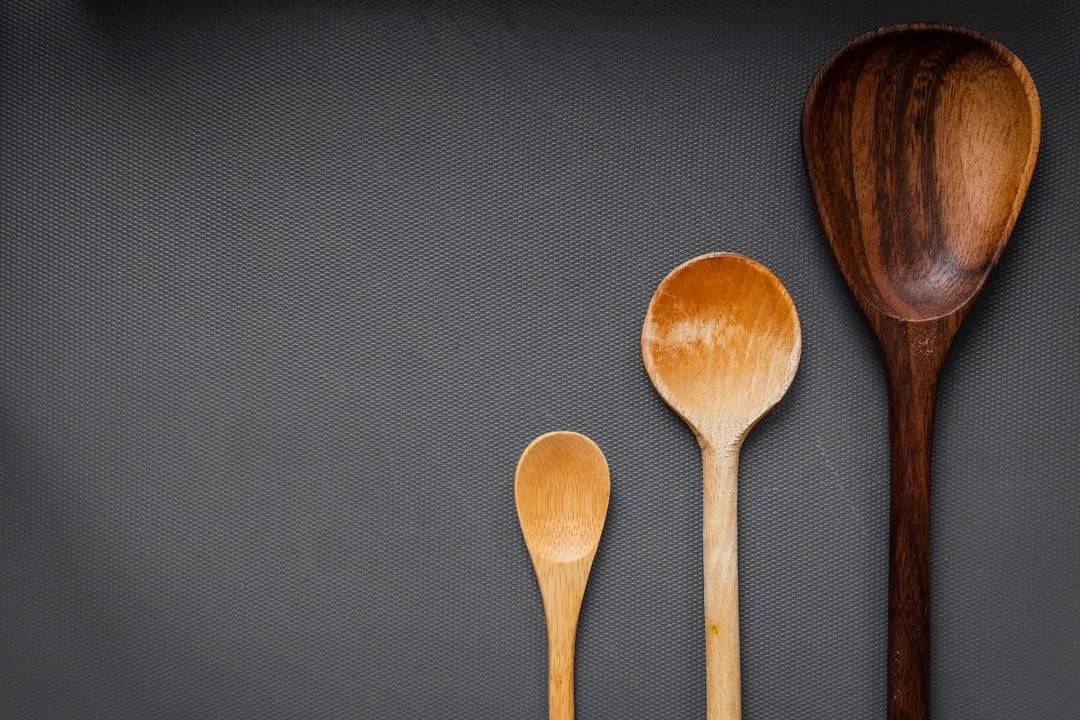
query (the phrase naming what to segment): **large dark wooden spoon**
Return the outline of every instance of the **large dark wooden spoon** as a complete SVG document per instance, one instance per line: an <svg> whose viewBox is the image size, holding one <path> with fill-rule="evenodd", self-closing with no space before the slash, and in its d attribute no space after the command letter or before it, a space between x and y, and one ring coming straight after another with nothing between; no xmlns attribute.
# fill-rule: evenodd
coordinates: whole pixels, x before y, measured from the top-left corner
<svg viewBox="0 0 1080 720"><path fill-rule="evenodd" d="M1038 152L1041 118L1038 94L1024 65L1002 45L963 28L929 24L910 24L882 29L859 37L834 55L818 72L806 97L802 121L803 148L810 183L826 234L843 275L878 338L883 352L889 388L892 468L890 545L887 716L890 720L925 720L928 715L929 507L930 454L937 380L950 342L1004 249L1026 194Z"/></svg>

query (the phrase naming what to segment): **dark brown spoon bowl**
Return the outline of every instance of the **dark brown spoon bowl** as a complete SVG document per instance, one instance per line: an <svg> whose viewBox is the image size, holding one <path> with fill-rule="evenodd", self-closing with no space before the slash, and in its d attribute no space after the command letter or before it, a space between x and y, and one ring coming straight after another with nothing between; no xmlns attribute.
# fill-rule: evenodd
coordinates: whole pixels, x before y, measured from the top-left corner
<svg viewBox="0 0 1080 720"><path fill-rule="evenodd" d="M925 720L928 716L929 518L930 453L937 382L944 357L956 331L1002 253L1027 192L1039 148L1041 110L1034 84L1020 60L1002 45L963 28L933 24L907 24L871 32L846 45L820 69L806 96L802 121L803 150L810 184L824 228L844 278L880 341L889 382L892 467L891 506L888 681L888 720Z"/></svg>

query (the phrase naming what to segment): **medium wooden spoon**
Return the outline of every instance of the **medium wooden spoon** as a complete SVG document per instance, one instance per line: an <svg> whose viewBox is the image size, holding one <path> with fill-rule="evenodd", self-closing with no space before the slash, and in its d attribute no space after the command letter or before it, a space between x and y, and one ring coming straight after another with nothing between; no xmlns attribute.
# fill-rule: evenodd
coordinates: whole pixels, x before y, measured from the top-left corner
<svg viewBox="0 0 1080 720"><path fill-rule="evenodd" d="M549 659L549 716L551 720L574 720L573 676L576 627L585 588L604 524L610 493L610 475L604 455L592 440L577 433L561 431L542 435L527 446L518 463L515 482L515 497L520 526L537 576L546 615Z"/></svg>
<svg viewBox="0 0 1080 720"><path fill-rule="evenodd" d="M706 645L706 703L708 720L738 720L741 716L737 558L737 479L739 450L748 431L781 399L794 377L800 356L801 330L794 304L781 282L761 264L738 254L719 253L698 257L676 268L664 279L648 306L642 336L642 355L647 372L658 393L695 433L702 451L703 479L703 533Z"/></svg>
<svg viewBox="0 0 1080 720"><path fill-rule="evenodd" d="M1041 107L1032 80L1022 63L1004 47L969 30L942 25L910 24L869 32L843 48L820 69L806 96L802 122L803 149L811 186L825 230L842 273L877 336L883 351L889 390L892 463L887 715L890 720L924 720L928 715L929 536L930 452L937 382L949 344L1001 254L1021 208L1035 164L1040 139Z"/></svg>

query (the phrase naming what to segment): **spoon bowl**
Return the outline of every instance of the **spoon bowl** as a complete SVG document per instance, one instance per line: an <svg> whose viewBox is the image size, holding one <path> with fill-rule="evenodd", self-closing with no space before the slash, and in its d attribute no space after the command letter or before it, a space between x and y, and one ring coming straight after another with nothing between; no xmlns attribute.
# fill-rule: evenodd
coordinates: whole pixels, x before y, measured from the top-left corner
<svg viewBox="0 0 1080 720"><path fill-rule="evenodd" d="M952 339L997 262L1012 231L1031 180L1039 147L1041 110L1033 82L1021 61L1002 45L963 28L933 24L911 24L876 30L852 41L824 64L808 90L802 118L803 147L809 180L821 220L841 272L880 342L888 381L892 471L891 486L887 717L891 720L926 720L929 712L929 534L931 449L937 382Z"/></svg>
<svg viewBox="0 0 1080 720"><path fill-rule="evenodd" d="M530 443L519 460L515 482L515 495L520 524L527 547L534 562L538 560L563 563L575 561L595 552L602 532L610 491L610 477L605 457L593 441L577 433L561 431L543 435Z"/></svg>
<svg viewBox="0 0 1080 720"><path fill-rule="evenodd" d="M974 300L1003 250L1017 218L1031 178L1039 145L1041 112L1037 93L1025 66L1003 46L966 29L934 24L909 24L868 33L850 43L824 65L812 83L803 108L803 147L811 186L827 236L845 278L864 309L906 320L930 320L964 309Z"/></svg>
<svg viewBox="0 0 1080 720"><path fill-rule="evenodd" d="M705 443L730 444L740 438L783 397L797 370L801 347L800 324L794 304L781 282L764 266L744 256L731 253L715 253L693 259L673 270L662 282L648 307L642 337L642 355L647 372L658 393Z"/></svg>

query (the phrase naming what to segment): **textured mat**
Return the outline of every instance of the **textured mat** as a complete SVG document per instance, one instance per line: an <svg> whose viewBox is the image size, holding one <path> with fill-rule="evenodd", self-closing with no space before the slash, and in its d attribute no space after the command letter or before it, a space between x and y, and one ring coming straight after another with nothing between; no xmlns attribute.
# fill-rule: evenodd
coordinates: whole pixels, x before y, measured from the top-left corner
<svg viewBox="0 0 1080 720"><path fill-rule="evenodd" d="M704 717L699 455L690 433L653 393L638 356L645 304L669 268L703 251L738 250L766 263L789 287L805 331L802 367L786 400L752 432L742 456L740 530L745 719L850 720L884 717L888 467L885 387L873 339L835 269L805 182L797 130L803 95L816 69L843 42L874 26L915 19L963 23L1002 41L1025 61L1043 98L1043 146L1026 207L999 268L956 340L941 384L933 490L933 709L939 720L1074 720L1080 716L1080 492L1077 480L1080 186L1080 8L1064 2L871 2L823 0L646 5L527 2L4 3L0 24L0 717L5 720L536 719L547 717L542 605L513 510L512 473L519 453L538 433L562 427L587 433L603 447L612 468L611 510L580 620L576 703L581 720Z"/></svg>

